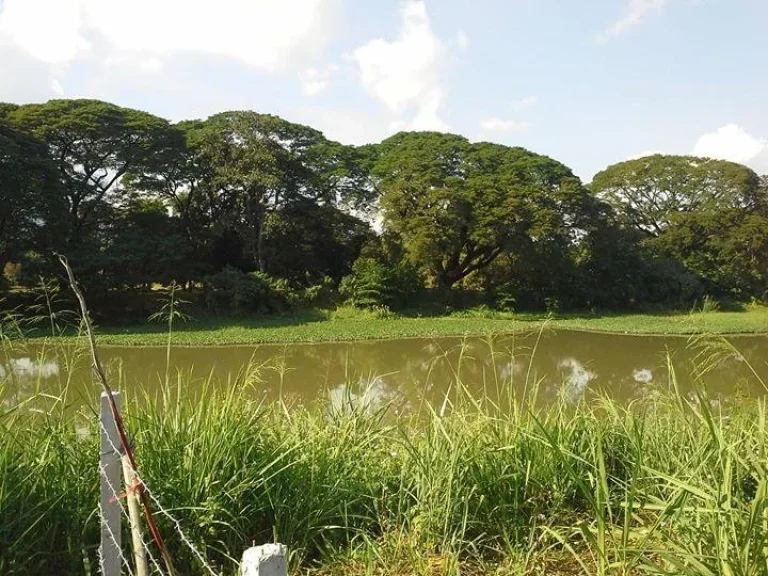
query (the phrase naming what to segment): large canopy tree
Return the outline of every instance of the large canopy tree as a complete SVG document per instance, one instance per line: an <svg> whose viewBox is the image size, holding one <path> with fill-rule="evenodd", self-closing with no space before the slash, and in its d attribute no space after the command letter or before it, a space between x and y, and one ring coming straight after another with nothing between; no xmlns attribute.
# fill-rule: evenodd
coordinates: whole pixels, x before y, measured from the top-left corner
<svg viewBox="0 0 768 576"><path fill-rule="evenodd" d="M592 189L612 204L625 222L646 236L644 243L651 254L677 262L701 281L708 292L736 297L763 296L768 285L768 270L764 253L768 240L768 196L757 175L748 167L732 162L687 156L668 156L657 155L613 165L594 177Z"/></svg>
<svg viewBox="0 0 768 576"><path fill-rule="evenodd" d="M215 218L210 188L205 185L213 179L213 168L200 151L206 124L202 120L178 122L169 134L164 146L155 154L145 162L132 166L127 172L123 182L127 190L134 195L149 195L163 202L181 221L185 235L193 248L199 248L209 237L208 230Z"/></svg>
<svg viewBox="0 0 768 576"><path fill-rule="evenodd" d="M364 244L373 240L376 236L367 223L331 205L320 205L308 199L299 199L291 202L273 214L269 221L265 235L266 254L270 264L270 273L290 280L298 284L318 283L326 276L338 281L350 272L352 264L359 255Z"/></svg>
<svg viewBox="0 0 768 576"><path fill-rule="evenodd" d="M25 250L50 248L58 231L65 209L54 164L50 161L43 143L28 135L22 133L0 119L0 271L7 261L21 257Z"/></svg>
<svg viewBox="0 0 768 576"><path fill-rule="evenodd" d="M351 149L329 141L318 131L308 127L288 122L276 116L247 112L226 112L209 118L196 135L197 150L204 163L210 167L210 178L205 182L206 192L215 212L218 225L238 231L245 242L246 251L259 271L267 271L267 262L264 244L267 221L272 214L295 199L309 199L319 204L334 204L348 199L356 188L353 183L359 175L351 169Z"/></svg>
<svg viewBox="0 0 768 576"><path fill-rule="evenodd" d="M401 236L412 261L425 267L432 273L438 286L446 290L469 275L488 266L504 251L513 251L524 243L537 242L566 227L572 228L581 218L581 208L588 196L577 178L562 164L522 149L487 143L471 144L461 136L430 132L398 133L379 146L379 159L372 172L381 193L385 227Z"/></svg>
<svg viewBox="0 0 768 576"><path fill-rule="evenodd" d="M651 235L659 235L671 226L673 220L680 214L704 210L708 211L728 209L752 210L762 201L758 192L759 179L753 171L745 166L733 162L688 156L674 156L654 155L612 165L594 177L591 188L598 196L611 204L631 225Z"/></svg>
<svg viewBox="0 0 768 576"><path fill-rule="evenodd" d="M166 121L150 114L95 100L53 100L46 103L20 106L7 114L8 120L17 128L29 133L45 143L50 157L55 164L68 207L70 219L69 243L78 244L88 228L99 220L101 210L107 200L118 204L122 191L120 181L124 174L133 167L146 162L167 144L167 139L171 133L169 125Z"/></svg>

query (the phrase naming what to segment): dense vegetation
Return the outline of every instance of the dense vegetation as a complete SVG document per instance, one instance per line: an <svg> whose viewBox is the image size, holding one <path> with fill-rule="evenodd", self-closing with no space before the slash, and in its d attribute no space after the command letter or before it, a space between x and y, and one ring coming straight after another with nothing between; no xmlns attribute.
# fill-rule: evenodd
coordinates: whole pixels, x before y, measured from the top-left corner
<svg viewBox="0 0 768 576"><path fill-rule="evenodd" d="M134 398L128 408L128 426L139 453L141 472L150 489L218 573L235 574L237 558L250 543L277 540L288 544L295 573L332 574L585 574L651 574L753 576L768 575L768 413L765 400L740 398L726 405L702 392L684 397L676 391L674 372L668 388L627 407L606 398L575 403L566 396L550 407L536 404L536 383L527 383L528 393L503 396L498 404L467 396L457 375L449 401L439 412L425 406L410 417L391 418L386 408L374 408L351 382L348 397L319 408L247 400L259 373L245 371L237 384L204 392L202 399L187 396L183 375L166 383L162 398ZM0 574L97 573L98 426L92 412L72 413L63 380L61 397L40 394L19 400L0 394ZM181 574L205 573L168 518L159 512L161 527ZM521 390L524 384L489 374L505 391Z"/></svg>
<svg viewBox="0 0 768 576"><path fill-rule="evenodd" d="M65 253L75 265L93 307L102 317L140 315L153 287L175 282L187 289L187 296L216 313L266 313L346 301L365 308L416 308L435 301L453 308L479 303L503 310L616 310L644 306L688 309L697 302L765 300L768 295L768 179L737 163L683 156L651 156L610 166L585 185L562 163L522 148L471 142L461 136L429 132L397 134L376 145L353 147L329 141L318 131L274 116L245 111L221 113L206 119L171 123L150 114L94 100L54 100L42 105L0 104L0 267L3 271L2 290L23 302L26 288L61 276L52 253Z"/></svg>

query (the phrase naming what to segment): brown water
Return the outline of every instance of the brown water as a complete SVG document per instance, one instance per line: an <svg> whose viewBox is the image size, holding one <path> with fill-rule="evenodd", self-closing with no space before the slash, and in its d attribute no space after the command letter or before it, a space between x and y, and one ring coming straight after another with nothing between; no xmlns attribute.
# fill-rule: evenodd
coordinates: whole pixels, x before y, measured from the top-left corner
<svg viewBox="0 0 768 576"><path fill-rule="evenodd" d="M170 379L176 385L180 380L183 394L197 395L207 379L215 387L231 386L238 377L249 381L248 393L268 400L280 398L311 404L321 399L335 403L356 400L375 406L389 401L408 411L424 401L437 405L456 394L458 381L472 393L496 399L522 394L537 384L541 399L553 399L559 396L571 401L602 392L622 400L630 400L670 388L667 354L669 352L682 391L689 394L697 380L715 397L752 396L765 394L768 381L768 336L730 338L735 350L703 351L684 337L648 337L560 331L551 333L497 337L493 339L469 338L412 339L339 343L176 348L171 352ZM93 403L99 392L93 382L87 356L71 348L44 348L38 345L0 352L0 381L5 382L5 403L16 402L38 391L56 394L69 381L69 400L74 406ZM100 350L112 384L130 394L148 392L151 398L163 389L166 376L166 350L162 348L104 348Z"/></svg>

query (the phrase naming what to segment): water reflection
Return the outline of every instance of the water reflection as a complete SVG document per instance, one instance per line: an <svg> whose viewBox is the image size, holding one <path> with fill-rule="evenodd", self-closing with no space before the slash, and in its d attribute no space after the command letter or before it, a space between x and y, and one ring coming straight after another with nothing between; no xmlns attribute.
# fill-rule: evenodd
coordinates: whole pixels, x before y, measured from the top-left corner
<svg viewBox="0 0 768 576"><path fill-rule="evenodd" d="M308 404L321 399L335 409L358 407L373 410L393 403L406 411L426 401L438 406L461 390L495 400L537 387L541 398L574 401L604 393L623 400L632 400L670 387L667 353L676 372L677 384L687 395L696 379L706 386L711 397L766 393L760 379L768 382L768 337L733 338L733 347L722 346L719 352L703 354L685 338L646 337L564 332L487 338L444 338L248 347L176 348L172 354L171 379L175 385L177 371L182 371L184 390L193 395L208 378L222 386L229 385L237 374L246 374L260 396L294 398ZM44 391L54 392L65 381L84 398L96 397L87 356L32 347L0 361L0 380L21 396L30 392L32 381ZM129 392L143 390L153 398L162 387L167 370L164 348L102 348L101 353L112 383Z"/></svg>
<svg viewBox="0 0 768 576"><path fill-rule="evenodd" d="M653 382L653 374L652 370L646 368L644 369L634 369L632 372L632 376L635 381L642 384L647 384Z"/></svg>
<svg viewBox="0 0 768 576"><path fill-rule="evenodd" d="M593 372L587 370L583 364L574 358L564 358L558 364L559 368L563 371L562 384L565 397L570 401L574 401L582 397L589 383L596 379L597 375Z"/></svg>
<svg viewBox="0 0 768 576"><path fill-rule="evenodd" d="M48 379L59 375L59 362L56 360L38 360L27 356L18 358L11 358L7 365L0 364L0 379L12 379L24 384L42 379Z"/></svg>
<svg viewBox="0 0 768 576"><path fill-rule="evenodd" d="M370 381L362 381L352 385L345 383L338 384L328 392L329 407L334 412L349 412L361 410L369 412L376 412L387 406L403 409L404 399L398 390L391 388L384 379L379 376Z"/></svg>

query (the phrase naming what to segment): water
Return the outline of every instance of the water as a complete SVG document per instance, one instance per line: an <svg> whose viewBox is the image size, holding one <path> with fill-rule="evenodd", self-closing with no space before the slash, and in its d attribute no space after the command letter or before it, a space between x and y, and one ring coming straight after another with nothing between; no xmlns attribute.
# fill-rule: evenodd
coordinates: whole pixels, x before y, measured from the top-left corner
<svg viewBox="0 0 768 576"><path fill-rule="evenodd" d="M695 381L701 382L712 397L758 396L767 392L761 381L768 383L768 336L740 337L729 339L738 353L726 351L701 353L686 337L650 337L561 331L536 334L480 338L407 339L363 342L222 347L183 347L172 349L170 379L175 385L181 372L182 393L196 395L207 379L219 387L228 386L239 376L252 385L248 393L269 400L281 398L310 405L320 399L336 404L355 401L375 406L390 402L402 410L412 410L424 401L438 405L455 394L458 380L472 393L496 399L522 394L536 383L543 400L563 397L570 402L602 392L625 402L667 389L670 385L667 357L669 352L682 392L691 393ZM0 354L0 380L5 382L5 404L18 401L36 392L58 393L65 382L70 381L69 397L74 407L93 404L99 390L92 380L88 355L70 348L58 349L38 345L20 347ZM146 392L152 397L160 392L166 377L166 349L102 347L100 353L112 385L131 393ZM703 374L702 358L709 359Z"/></svg>

